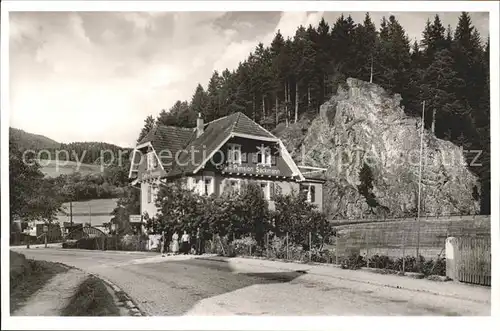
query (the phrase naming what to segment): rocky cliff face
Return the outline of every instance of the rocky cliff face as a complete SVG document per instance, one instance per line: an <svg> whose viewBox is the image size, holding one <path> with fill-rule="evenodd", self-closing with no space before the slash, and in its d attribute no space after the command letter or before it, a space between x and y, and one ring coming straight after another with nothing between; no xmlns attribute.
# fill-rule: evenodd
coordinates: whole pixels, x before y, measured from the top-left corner
<svg viewBox="0 0 500 331"><path fill-rule="evenodd" d="M416 215L420 159L421 134L421 119L408 117L400 106L401 97L397 95L391 96L377 85L349 78L345 88L339 87L337 94L320 107L320 115L311 122L307 132L302 122L284 131L281 137L289 149L293 149L292 155L298 164L328 168L326 173L327 181L324 188L324 206L328 216L336 218L353 218L373 216L386 216L395 217ZM422 179L421 192L421 215L473 214L479 212L480 185L478 179L468 170L461 148L447 141L437 139L432 132L425 128L423 138Z"/></svg>

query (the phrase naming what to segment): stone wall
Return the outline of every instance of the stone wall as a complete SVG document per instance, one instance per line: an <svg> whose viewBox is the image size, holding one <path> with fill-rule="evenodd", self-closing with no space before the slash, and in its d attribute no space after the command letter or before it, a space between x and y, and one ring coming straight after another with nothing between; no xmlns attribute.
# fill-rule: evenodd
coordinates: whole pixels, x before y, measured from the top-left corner
<svg viewBox="0 0 500 331"><path fill-rule="evenodd" d="M472 236L479 237L490 236L491 217L483 215L476 216L428 218L420 219L420 223L414 218L406 218L398 220L373 220L368 223L347 224L335 226L337 233L336 241L337 255L342 256L355 252L371 255L380 254L398 257L405 255L415 256L417 245L419 249L419 254L427 258L433 258L444 251L446 238L451 236L458 237L467 237ZM417 231L420 225L420 239Z"/></svg>

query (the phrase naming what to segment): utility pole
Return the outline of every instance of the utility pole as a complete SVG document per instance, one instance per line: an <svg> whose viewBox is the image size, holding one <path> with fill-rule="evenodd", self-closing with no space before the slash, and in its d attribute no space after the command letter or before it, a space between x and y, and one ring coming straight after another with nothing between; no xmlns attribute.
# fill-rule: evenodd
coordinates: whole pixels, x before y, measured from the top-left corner
<svg viewBox="0 0 500 331"><path fill-rule="evenodd" d="M371 60L370 75L370 83L372 83L373 79L373 56L372 54Z"/></svg>
<svg viewBox="0 0 500 331"><path fill-rule="evenodd" d="M420 221L421 189L422 167L423 142L423 138L425 122L424 123L425 115L425 100L423 101L422 116L421 130L420 153L419 176L418 188L417 217L417 243L416 254L417 260L419 260L419 256L420 236Z"/></svg>
<svg viewBox="0 0 500 331"><path fill-rule="evenodd" d="M89 207L89 223L91 227L91 207L90 202L88 203Z"/></svg>
<svg viewBox="0 0 500 331"><path fill-rule="evenodd" d="M70 201L70 227L74 226L73 225L73 221L72 208L72 201Z"/></svg>

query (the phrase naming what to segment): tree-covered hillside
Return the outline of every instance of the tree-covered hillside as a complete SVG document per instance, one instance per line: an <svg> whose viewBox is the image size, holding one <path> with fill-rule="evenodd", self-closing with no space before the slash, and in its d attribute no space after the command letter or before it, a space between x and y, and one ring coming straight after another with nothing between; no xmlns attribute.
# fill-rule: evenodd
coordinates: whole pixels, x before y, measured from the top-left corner
<svg viewBox="0 0 500 331"><path fill-rule="evenodd" d="M156 120L150 115L145 121L145 126L139 138L143 137L155 122L168 125L194 126L198 111L208 121L239 111L244 113L269 129L273 129L280 123L294 123L304 116L318 114L319 107L335 93L339 84L344 84L348 76L378 84L388 91L401 94L406 113L411 116L421 116L423 100L425 105L426 126L429 130L435 117L435 134L439 138L451 141L467 150L481 150L480 167L471 167L472 171L481 178L482 187L481 208L482 213L490 213L490 168L489 39L484 43L479 33L472 24L468 12L459 14L457 27L444 27L438 15L422 27L422 40L411 42L395 16L383 19L378 26L367 13L363 22L355 23L350 16L341 16L332 24L323 20L316 26L298 27L294 37L287 39L278 31L271 44L266 46L261 43L233 70L215 71L209 81L206 89L199 83L190 101L178 101L167 111L163 110Z"/></svg>
<svg viewBox="0 0 500 331"><path fill-rule="evenodd" d="M9 140L14 142L19 149L24 150L30 149L34 150L38 150L52 148L59 148L60 143L56 141L45 136L31 133L25 131L20 129L12 128L12 126L9 130Z"/></svg>

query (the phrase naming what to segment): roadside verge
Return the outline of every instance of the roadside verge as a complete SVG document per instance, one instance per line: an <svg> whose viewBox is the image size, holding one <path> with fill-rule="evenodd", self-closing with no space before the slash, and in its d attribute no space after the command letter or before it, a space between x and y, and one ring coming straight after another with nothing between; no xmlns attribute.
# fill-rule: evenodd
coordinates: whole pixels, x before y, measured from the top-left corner
<svg viewBox="0 0 500 331"><path fill-rule="evenodd" d="M10 254L11 258L10 274L11 284L10 292L11 316L140 316L144 315L123 290L99 276L68 265L40 260L26 259L24 255L11 250Z"/></svg>

